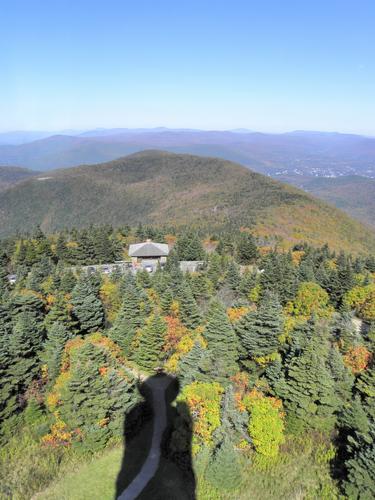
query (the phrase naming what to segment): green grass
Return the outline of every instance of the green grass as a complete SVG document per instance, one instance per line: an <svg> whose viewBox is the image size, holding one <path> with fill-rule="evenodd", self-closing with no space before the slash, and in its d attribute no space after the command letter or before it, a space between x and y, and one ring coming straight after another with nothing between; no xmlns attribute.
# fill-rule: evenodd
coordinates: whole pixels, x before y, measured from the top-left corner
<svg viewBox="0 0 375 500"><path fill-rule="evenodd" d="M117 475L120 469L121 462L123 451L123 447L117 447L107 452L98 458L93 459L73 471L68 472L45 491L34 496L35 499L42 500L106 500L113 500L115 496L115 486Z"/></svg>

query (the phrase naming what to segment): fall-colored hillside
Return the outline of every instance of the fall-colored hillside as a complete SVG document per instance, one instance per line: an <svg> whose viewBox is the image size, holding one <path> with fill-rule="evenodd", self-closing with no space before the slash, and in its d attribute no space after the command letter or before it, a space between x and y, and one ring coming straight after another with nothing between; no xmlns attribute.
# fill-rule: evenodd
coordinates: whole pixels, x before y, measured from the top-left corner
<svg viewBox="0 0 375 500"><path fill-rule="evenodd" d="M215 231L232 226L250 228L260 235L281 237L288 246L304 240L317 245L327 242L335 249L343 249L355 252L368 251L375 248L375 235L372 230L363 226L338 210L298 190L225 160L155 151L146 151L103 164L58 170L22 182L2 193L0 201L0 233L4 235L27 231L39 224L46 231L52 231L66 227L83 227L91 224L132 225L139 223L182 226L189 224Z"/></svg>

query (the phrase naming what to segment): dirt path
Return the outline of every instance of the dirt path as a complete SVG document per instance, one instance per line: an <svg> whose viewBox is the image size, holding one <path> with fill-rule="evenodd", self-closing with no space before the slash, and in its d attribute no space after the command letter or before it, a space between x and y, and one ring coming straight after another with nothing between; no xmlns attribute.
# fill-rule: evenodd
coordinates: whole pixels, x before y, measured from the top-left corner
<svg viewBox="0 0 375 500"><path fill-rule="evenodd" d="M165 396L165 392L170 383L170 378L161 376L157 378L151 378L145 382L152 392L152 407L154 415L152 441L150 451L139 473L130 484L122 493L117 500L135 500L155 474L158 468L160 459L161 452L160 448L162 437L167 425L167 410Z"/></svg>

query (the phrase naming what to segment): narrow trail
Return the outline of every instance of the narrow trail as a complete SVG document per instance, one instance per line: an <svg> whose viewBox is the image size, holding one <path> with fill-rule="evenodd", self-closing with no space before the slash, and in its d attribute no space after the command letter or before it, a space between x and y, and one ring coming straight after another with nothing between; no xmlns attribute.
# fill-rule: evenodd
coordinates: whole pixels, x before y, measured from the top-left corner
<svg viewBox="0 0 375 500"><path fill-rule="evenodd" d="M161 376L144 381L150 389L152 393L152 408L154 417L153 422L152 444L148 455L140 471L127 488L122 493L117 500L135 500L155 474L158 468L160 459L161 452L160 448L163 435L167 425L167 409L165 396L165 392L170 383L170 378Z"/></svg>

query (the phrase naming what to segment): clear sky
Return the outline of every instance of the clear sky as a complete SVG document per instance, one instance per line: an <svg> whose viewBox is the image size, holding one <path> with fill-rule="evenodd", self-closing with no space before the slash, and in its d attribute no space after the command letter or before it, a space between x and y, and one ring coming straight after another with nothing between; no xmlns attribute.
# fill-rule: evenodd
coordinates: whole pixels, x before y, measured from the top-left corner
<svg viewBox="0 0 375 500"><path fill-rule="evenodd" d="M74 128L167 126L212 129L247 128L266 131L283 131L297 129L334 130L375 135L375 0L369 0L112 0L0 0L0 130L54 130Z"/></svg>

